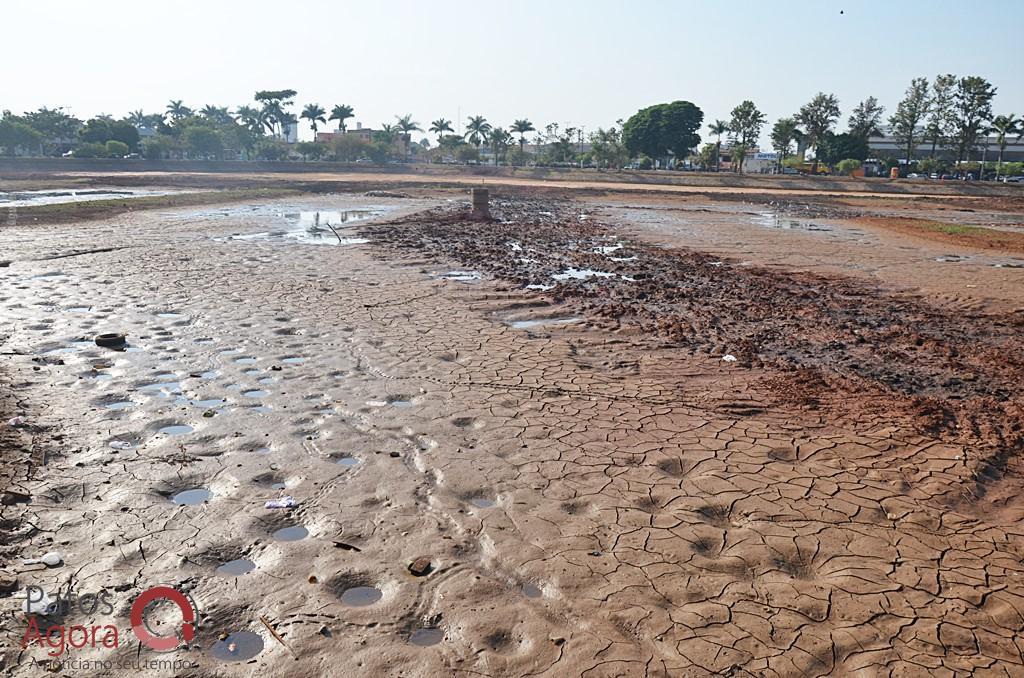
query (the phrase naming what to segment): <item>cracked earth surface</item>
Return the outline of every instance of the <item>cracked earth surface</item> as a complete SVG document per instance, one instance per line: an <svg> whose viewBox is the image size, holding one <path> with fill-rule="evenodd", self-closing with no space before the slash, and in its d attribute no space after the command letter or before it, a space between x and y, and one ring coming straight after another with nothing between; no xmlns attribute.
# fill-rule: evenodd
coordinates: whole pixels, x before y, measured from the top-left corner
<svg viewBox="0 0 1024 678"><path fill-rule="evenodd" d="M0 241L15 263L0 270L5 366L25 394L31 423L66 433L39 474L20 483L34 501L3 509L5 561L61 549L64 567L19 572L21 584L115 590L115 621L124 628L130 598L154 583L170 582L190 592L203 616L198 643L177 653L197 663L190 675L618 676L797 675L1019 675L1024 669L1024 552L1016 463L1020 442L1020 329L1012 313L957 318L940 308L851 281L741 267L714 257L635 244L569 201L508 200L496 207L496 224L472 224L455 207L426 200L373 200L390 210L379 223L342 229L372 242L340 246L248 241L228 236L265 230L262 213L152 213L66 227L1 229ZM17 646L24 627L15 596L3 598L3 662L7 675L33 675L44 652ZM247 662L220 662L209 653L221 633L260 633L264 650ZM114 353L80 341L109 328L128 332L131 351ZM617 277L569 277L549 291L523 289L552 283L549 275L592 268ZM303 209L359 207L359 198L310 197ZM171 499L189 488L211 492L204 503L180 506ZM364 606L345 594L359 587L375 587L380 597ZM431 572L415 578L406 566L421 554L431 557ZM236 578L216 568L239 558L255 568ZM300 502L293 509L264 509L264 502L286 493ZM138 645L117 650L80 655L135 657ZM424 629L439 629L440 643L418 646ZM278 529L305 528L287 542Z"/></svg>

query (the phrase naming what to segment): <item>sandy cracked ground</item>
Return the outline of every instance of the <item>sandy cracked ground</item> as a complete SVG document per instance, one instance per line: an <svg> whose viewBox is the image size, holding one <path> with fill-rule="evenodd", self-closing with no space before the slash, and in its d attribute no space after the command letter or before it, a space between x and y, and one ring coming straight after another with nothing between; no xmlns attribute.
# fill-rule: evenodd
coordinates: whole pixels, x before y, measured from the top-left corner
<svg viewBox="0 0 1024 678"><path fill-rule="evenodd" d="M196 662L187 675L617 676L796 675L1020 675L1024 668L1024 547L1018 477L1020 340L1013 331L1022 271L977 261L974 273L950 272L922 246L873 231L867 269L849 261L858 238L819 250L822 232L785 233L724 218L699 234L669 210L638 216L637 200L535 203L510 199L496 213L508 223L467 225L447 194L410 200L318 196L248 209L153 212L64 227L0 229L0 241L14 263L0 271L5 363L32 426L57 436L43 470L16 484L33 502L4 508L4 556L24 584L116 592L115 622L127 632L127 606L141 590L166 581L188 591L203 613L199 642L172 655ZM633 274L641 268L695 276L728 267L715 300L787 288L829 301L808 303L800 347L818 347L837 360L813 367L826 382L793 380L777 340L750 333L750 305L737 305L717 323L697 296L683 310L655 294L639 307L615 308L630 285L658 288ZM876 353L877 370L848 368L839 336L820 337L822 321L868 279L875 285L865 318L892 302L899 331L918 323L925 360L902 373L894 353ZM370 243L334 246L238 239L239 234L265 232L272 215L308 208L359 208L371 203L387 214L341 228L344 237L368 236ZM17 595L3 599L5 674L36 675L44 650L18 647L25 624ZM956 394L942 426L921 418L899 386L884 375L920 380L943 403ZM550 291L527 290L563 265L590 266L615 257L602 269L618 277L570 279ZM242 631L258 634L263 649L252 657L224 655L218 637ZM131 351L111 353L88 340L109 328L128 332ZM45 570L12 564L57 548L66 564ZM155 656L132 642L115 651L71 652L89 658ZM952 352L981 347L956 365L974 377L946 385ZM423 554L431 558L431 573L415 578L406 566ZM217 568L240 559L253 566L247 574L226 577ZM293 509L266 509L263 502L286 494L299 502ZM779 303L777 316L799 325L802 310ZM198 505L174 503L185 490L200 490ZM917 270L921 299L904 296ZM670 248L697 244L713 256ZM828 280L792 269L850 276ZM1006 368L984 362L1002 350Z"/></svg>

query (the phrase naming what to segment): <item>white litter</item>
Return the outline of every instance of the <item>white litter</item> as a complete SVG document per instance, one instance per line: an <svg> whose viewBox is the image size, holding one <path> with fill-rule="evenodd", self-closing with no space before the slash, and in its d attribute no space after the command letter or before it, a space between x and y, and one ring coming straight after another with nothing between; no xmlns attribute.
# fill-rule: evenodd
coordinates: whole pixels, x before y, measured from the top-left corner
<svg viewBox="0 0 1024 678"><path fill-rule="evenodd" d="M46 592L39 589L32 589L38 592L35 596L28 594L22 604L22 611L26 614L39 614L44 615L51 614L56 611L56 603L50 599Z"/></svg>
<svg viewBox="0 0 1024 678"><path fill-rule="evenodd" d="M118 440L114 440L109 443L109 447L116 450L129 450L133 448L133 444L127 441Z"/></svg>
<svg viewBox="0 0 1024 678"><path fill-rule="evenodd" d="M378 401L375 400L371 401L366 401L366 405L372 407L385 407L388 403L385 401Z"/></svg>
<svg viewBox="0 0 1024 678"><path fill-rule="evenodd" d="M736 357L730 354L727 354L722 357L722 361L729 362L733 362L738 361Z"/></svg>
<svg viewBox="0 0 1024 678"><path fill-rule="evenodd" d="M285 496L277 499L270 500L265 503L265 508L270 509L275 509L294 508L298 503L292 496Z"/></svg>
<svg viewBox="0 0 1024 678"><path fill-rule="evenodd" d="M15 416L8 421L8 425L12 427L16 427L26 424L26 419L22 416Z"/></svg>
<svg viewBox="0 0 1024 678"><path fill-rule="evenodd" d="M38 559L26 559L22 561L24 565L43 564L49 567L57 567L63 563L63 555L59 552L48 552Z"/></svg>

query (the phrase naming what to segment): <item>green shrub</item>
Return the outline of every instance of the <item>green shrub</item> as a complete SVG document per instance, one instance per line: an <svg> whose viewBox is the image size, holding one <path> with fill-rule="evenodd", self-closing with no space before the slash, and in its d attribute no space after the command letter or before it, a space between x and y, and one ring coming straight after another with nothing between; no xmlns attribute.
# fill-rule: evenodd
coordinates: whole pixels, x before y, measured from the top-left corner
<svg viewBox="0 0 1024 678"><path fill-rule="evenodd" d="M73 150L73 156L77 158L105 158L109 156L106 145L102 143L82 143Z"/></svg>
<svg viewBox="0 0 1024 678"><path fill-rule="evenodd" d="M851 158L847 158L838 162L836 166L837 170L840 174L848 176L858 169L862 166L862 161Z"/></svg>
<svg viewBox="0 0 1024 678"><path fill-rule="evenodd" d="M129 146L123 142L115 140L108 140L105 145L106 150L108 157L122 158L128 154L130 150Z"/></svg>

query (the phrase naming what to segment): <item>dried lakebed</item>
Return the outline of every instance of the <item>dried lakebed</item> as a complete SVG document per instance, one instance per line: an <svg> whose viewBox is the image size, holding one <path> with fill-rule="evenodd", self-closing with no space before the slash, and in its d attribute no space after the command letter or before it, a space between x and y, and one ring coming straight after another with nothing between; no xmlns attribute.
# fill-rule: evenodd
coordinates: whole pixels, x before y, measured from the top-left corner
<svg viewBox="0 0 1024 678"><path fill-rule="evenodd" d="M469 223L456 205L421 214L401 205L346 232L370 243L322 248L298 242L226 239L275 227L261 218L132 214L114 222L0 232L16 263L0 271L6 371L21 385L30 422L59 433L44 470L26 488L33 500L3 515L18 528L4 555L34 557L60 546L64 566L18 573L21 581L55 590L72 572L79 587L114 590L121 627L129 599L153 583L172 582L190 592L203 616L195 650L177 652L199 664L198 675L328 675L343 665L350 675L815 675L866 673L1013 675L1021 670L1024 588L1016 460L1021 378L1015 316L953 318L927 304L844 280L757 270L722 258L635 244L580 204L547 200L497 200L494 223ZM44 253L101 249L112 229L133 234L137 247L40 262ZM109 329L127 332L131 351L113 352L81 341ZM13 675L35 675L34 651L4 654ZM135 659L136 646L82 655ZM569 269L613 274L553 279ZM425 555L431 567L418 577L408 567ZM287 495L292 508L266 508Z"/></svg>

